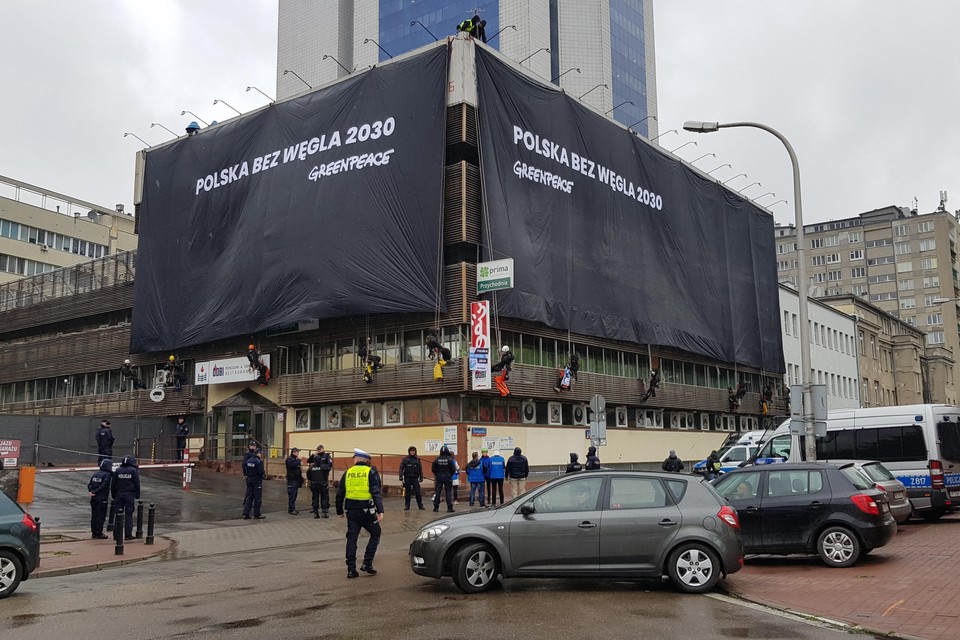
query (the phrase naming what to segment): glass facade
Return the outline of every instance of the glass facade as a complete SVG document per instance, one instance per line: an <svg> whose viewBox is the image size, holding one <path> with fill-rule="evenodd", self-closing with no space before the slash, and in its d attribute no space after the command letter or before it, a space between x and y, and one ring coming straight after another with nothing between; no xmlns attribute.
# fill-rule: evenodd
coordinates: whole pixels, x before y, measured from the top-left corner
<svg viewBox="0 0 960 640"><path fill-rule="evenodd" d="M642 3L629 0L610 0L612 83L612 97L614 106L619 105L612 115L620 122L634 129L644 136L649 134L649 119L639 124L634 124L649 115L647 111L647 98L644 21ZM634 104L621 104L629 101Z"/></svg>
<svg viewBox="0 0 960 640"><path fill-rule="evenodd" d="M456 0L448 2L410 2L410 0L381 0L379 7L379 42L382 48L394 56L410 51L430 43L432 40L428 30L438 39L455 34L457 26L461 21L471 18L475 13L487 22L485 31L491 47L497 48L499 39L491 39L499 30L499 1L478 2L477 0ZM378 57L381 62L389 58L381 50ZM422 25L410 24L418 20Z"/></svg>

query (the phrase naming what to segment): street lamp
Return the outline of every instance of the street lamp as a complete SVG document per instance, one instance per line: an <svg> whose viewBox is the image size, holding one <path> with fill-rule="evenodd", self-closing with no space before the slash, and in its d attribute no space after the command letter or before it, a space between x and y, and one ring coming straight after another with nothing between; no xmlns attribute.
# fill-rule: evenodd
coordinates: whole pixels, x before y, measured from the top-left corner
<svg viewBox="0 0 960 640"><path fill-rule="evenodd" d="M435 42L436 41L440 40L420 21L418 20L414 20L410 22L410 26L412 26L416 24L419 24L430 36L434 38Z"/></svg>
<svg viewBox="0 0 960 640"><path fill-rule="evenodd" d="M586 92L584 94L580 95L578 99L582 99L588 94L594 90L600 87L609 88L607 84L606 83L602 83L595 86Z"/></svg>
<svg viewBox="0 0 960 640"><path fill-rule="evenodd" d="M188 114L192 115L195 118L201 122L206 126L209 126L209 124L191 111L187 110L182 110L181 112L181 116Z"/></svg>
<svg viewBox="0 0 960 640"><path fill-rule="evenodd" d="M246 92L248 92L252 89L255 90L268 99L271 103L275 100L258 88L254 86L247 86L246 88Z"/></svg>
<svg viewBox="0 0 960 640"><path fill-rule="evenodd" d="M688 121L682 126L685 130L702 133L716 132L721 128L744 127L757 128L766 131L779 139L786 149L792 165L793 177L795 217L798 260L798 284L801 360L801 379L803 403L803 416L806 456L806 461L816 461L816 436L813 415L813 405L810 379L811 375L810 336L808 325L807 291L803 220L802 214L799 164L794 150L786 138L779 132L771 127L756 122L743 122L725 123Z"/></svg>
<svg viewBox="0 0 960 640"><path fill-rule="evenodd" d="M767 209L771 209L781 203L783 203L788 204L788 200L782 199L777 201L776 201L769 205L765 205Z"/></svg>
<svg viewBox="0 0 960 640"><path fill-rule="evenodd" d="M650 142L654 142L655 141L660 137L661 137L670 133L677 133L679 132L675 129L671 129L671 130L666 131L651 139L650 138Z"/></svg>
<svg viewBox="0 0 960 640"><path fill-rule="evenodd" d="M715 153L707 153L690 162L691 165L700 160L706 157L711 157L715 158Z"/></svg>
<svg viewBox="0 0 960 640"><path fill-rule="evenodd" d="M747 177L748 179L748 175L744 173L740 173L725 181L720 184L725 185L729 182L739 177Z"/></svg>
<svg viewBox="0 0 960 640"><path fill-rule="evenodd" d="M943 298L940 297L932 299L932 303L936 305L941 305L950 302L960 301L960 298Z"/></svg>
<svg viewBox="0 0 960 640"><path fill-rule="evenodd" d="M163 125L159 123L151 123L149 128L152 128L156 126L158 126L170 133L176 137L179 137L176 133L171 130Z"/></svg>
<svg viewBox="0 0 960 640"><path fill-rule="evenodd" d="M648 119L652 119L656 121L658 121L658 120L657 116L651 115L645 117L630 125L629 126L628 128L632 128L637 125L642 123Z"/></svg>
<svg viewBox="0 0 960 640"><path fill-rule="evenodd" d="M333 59L348 75L352 73L351 71L347 69L344 65L341 64L337 58L333 56L325 53L322 57L323 60L329 59Z"/></svg>
<svg viewBox="0 0 960 640"><path fill-rule="evenodd" d="M698 146L698 143L695 141L688 141L672 150L670 150L670 153L674 153L678 150L688 145L693 144L694 146Z"/></svg>
<svg viewBox="0 0 960 640"><path fill-rule="evenodd" d="M580 68L570 68L554 78L551 79L551 82L555 82L561 78L564 75L570 72L571 71L576 71L579 75L581 72Z"/></svg>
<svg viewBox="0 0 960 640"><path fill-rule="evenodd" d="M364 44L371 42L373 42L379 49L381 51L391 59L394 57L382 47L376 40L368 38L364 38Z"/></svg>
<svg viewBox="0 0 960 640"><path fill-rule="evenodd" d="M239 116L243 114L241 112L224 101L222 100L216 99L213 101L213 105L217 105L218 103L223 104L236 112Z"/></svg>
<svg viewBox="0 0 960 640"><path fill-rule="evenodd" d="M129 132L125 132L124 134L123 132L123 137L129 137L127 136L133 137L140 141L147 147L152 146L144 140L138 136L134 134Z"/></svg>
<svg viewBox="0 0 960 640"><path fill-rule="evenodd" d="M528 60L541 51L545 51L549 53L551 49L544 47L538 49L526 57L517 64L521 65Z"/></svg>
<svg viewBox="0 0 960 640"><path fill-rule="evenodd" d="M614 107L608 111L603 114L607 115L611 113L621 106L625 104L629 104L635 106L635 103L632 101L624 101Z"/></svg>
<svg viewBox="0 0 960 640"><path fill-rule="evenodd" d="M753 186L762 186L760 182L754 182L739 190L741 194L746 190L752 187Z"/></svg>
<svg viewBox="0 0 960 640"><path fill-rule="evenodd" d="M499 30L489 38L488 37L487 43L489 43L495 38L503 31L506 29L513 29L515 32L518 28L514 25L506 25Z"/></svg>
<svg viewBox="0 0 960 640"><path fill-rule="evenodd" d="M732 165L728 163L724 164L722 164L708 172L707 171L707 175L711 175L714 172L720 169L725 167L732 168Z"/></svg>
<svg viewBox="0 0 960 640"><path fill-rule="evenodd" d="M294 71L290 70L283 70L282 75L292 74L307 86L308 88L313 89L313 87Z"/></svg>
<svg viewBox="0 0 960 640"><path fill-rule="evenodd" d="M768 192L756 198L754 198L754 202L756 202L760 199L769 195L776 197L776 194L773 192Z"/></svg>

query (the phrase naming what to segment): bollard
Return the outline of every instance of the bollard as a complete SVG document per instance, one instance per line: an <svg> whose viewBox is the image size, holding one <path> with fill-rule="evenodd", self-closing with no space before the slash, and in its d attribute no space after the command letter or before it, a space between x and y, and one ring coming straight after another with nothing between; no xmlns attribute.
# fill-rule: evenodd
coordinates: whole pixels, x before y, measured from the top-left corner
<svg viewBox="0 0 960 640"><path fill-rule="evenodd" d="M148 515L147 532L145 542L146 545L153 545L154 543L155 510L155 504L150 503L148 511Z"/></svg>
<svg viewBox="0 0 960 640"><path fill-rule="evenodd" d="M143 537L143 500L137 500L136 527L135 538L139 539Z"/></svg>
<svg viewBox="0 0 960 640"><path fill-rule="evenodd" d="M116 513L116 505L113 499L111 497L108 513L106 528L108 532L114 531L114 520Z"/></svg>
<svg viewBox="0 0 960 640"><path fill-rule="evenodd" d="M125 516L124 511L121 509L117 511L114 530L115 548L115 555L124 555L124 520Z"/></svg>

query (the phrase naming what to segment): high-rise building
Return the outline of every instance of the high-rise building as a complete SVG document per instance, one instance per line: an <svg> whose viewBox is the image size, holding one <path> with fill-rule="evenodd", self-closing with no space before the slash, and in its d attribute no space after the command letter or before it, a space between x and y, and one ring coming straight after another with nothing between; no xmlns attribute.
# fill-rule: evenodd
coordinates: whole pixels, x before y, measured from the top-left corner
<svg viewBox="0 0 960 640"><path fill-rule="evenodd" d="M811 297L854 295L869 301L878 308L925 332L927 346L948 348L955 359L960 352L960 333L958 301L960 296L957 255L958 222L954 215L943 209L922 216L906 208L888 206L845 219L805 225L805 254L808 291ZM798 275L796 229L791 225L776 228L778 274L780 282L796 286Z"/></svg>
<svg viewBox="0 0 960 640"><path fill-rule="evenodd" d="M277 96L281 100L420 47L456 33L457 24L475 14L485 20L488 45L594 107L649 138L657 135L656 83L652 0L532 0L517 2L451 0L444 2L413 2L409 0L279 0Z"/></svg>

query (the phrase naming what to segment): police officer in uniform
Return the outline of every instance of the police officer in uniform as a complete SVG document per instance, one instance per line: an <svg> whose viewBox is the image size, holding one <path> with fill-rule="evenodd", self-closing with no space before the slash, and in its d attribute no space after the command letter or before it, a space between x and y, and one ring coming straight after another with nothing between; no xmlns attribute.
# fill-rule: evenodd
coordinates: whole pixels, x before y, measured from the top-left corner
<svg viewBox="0 0 960 640"><path fill-rule="evenodd" d="M315 453L308 458L307 480L309 481L312 495L312 512L316 518L328 518L330 505L328 479L329 473L333 466L332 456L326 452L323 445L318 445Z"/></svg>
<svg viewBox="0 0 960 640"><path fill-rule="evenodd" d="M114 474L111 491L116 504L117 511L123 510L125 517L124 525L125 529L125 539L133 540L132 530L133 524L134 502L141 497L140 488L140 480L135 458L131 456L124 456L120 466Z"/></svg>
<svg viewBox="0 0 960 640"><path fill-rule="evenodd" d="M296 508L296 502L299 489L304 483L304 479L302 473L302 462L299 456L299 448L295 447L291 449L290 456L285 460L288 500L288 514L297 516L299 512Z"/></svg>
<svg viewBox="0 0 960 640"><path fill-rule="evenodd" d="M250 513L252 508L255 519L262 519L266 518L261 513L263 482L265 474L262 453L258 450L254 450L252 454L246 457L243 464L243 474L246 480L246 490L243 509L243 519L250 519Z"/></svg>
<svg viewBox="0 0 960 640"><path fill-rule="evenodd" d="M336 510L338 515L343 517L346 511L347 525L346 563L348 568L347 578L355 578L359 576L356 566L357 543L361 528L368 532L370 539L365 549L363 560L360 570L372 575L377 573L373 566L374 557L380 541L381 531L380 523L383 518L383 504L381 494L381 480L376 469L370 466L370 454L361 449L354 448L354 465L343 474L336 496Z"/></svg>
<svg viewBox="0 0 960 640"><path fill-rule="evenodd" d="M111 429L111 424L109 420L103 419L96 434L96 439L98 450L98 456L101 461L108 458L112 458L113 454L113 446L115 439Z"/></svg>
<svg viewBox="0 0 960 640"><path fill-rule="evenodd" d="M93 539L105 539L109 537L103 533L107 512L113 475L112 470L112 460L106 459L101 461L99 470L93 474L88 484L88 491L90 495L91 513L91 530Z"/></svg>
<svg viewBox="0 0 960 640"><path fill-rule="evenodd" d="M183 460L183 455L186 448L187 437L189 433L189 426L186 422L184 417L180 416L175 429L176 451L176 456L175 460L179 462Z"/></svg>
<svg viewBox="0 0 960 640"><path fill-rule="evenodd" d="M400 475L399 479L403 483L405 503L404 510L410 510L411 498L415 497L419 509L424 510L421 492L420 484L423 480L423 471L421 461L417 455L417 448L411 445L408 449L408 457L404 458L400 465Z"/></svg>
<svg viewBox="0 0 960 640"><path fill-rule="evenodd" d="M434 512L438 512L441 499L441 492L444 492L448 512L453 512L452 484L453 476L457 468L456 460L451 456L449 448L444 445L440 451L440 455L435 459L432 465L432 470L435 480L435 492L433 501L434 507Z"/></svg>

